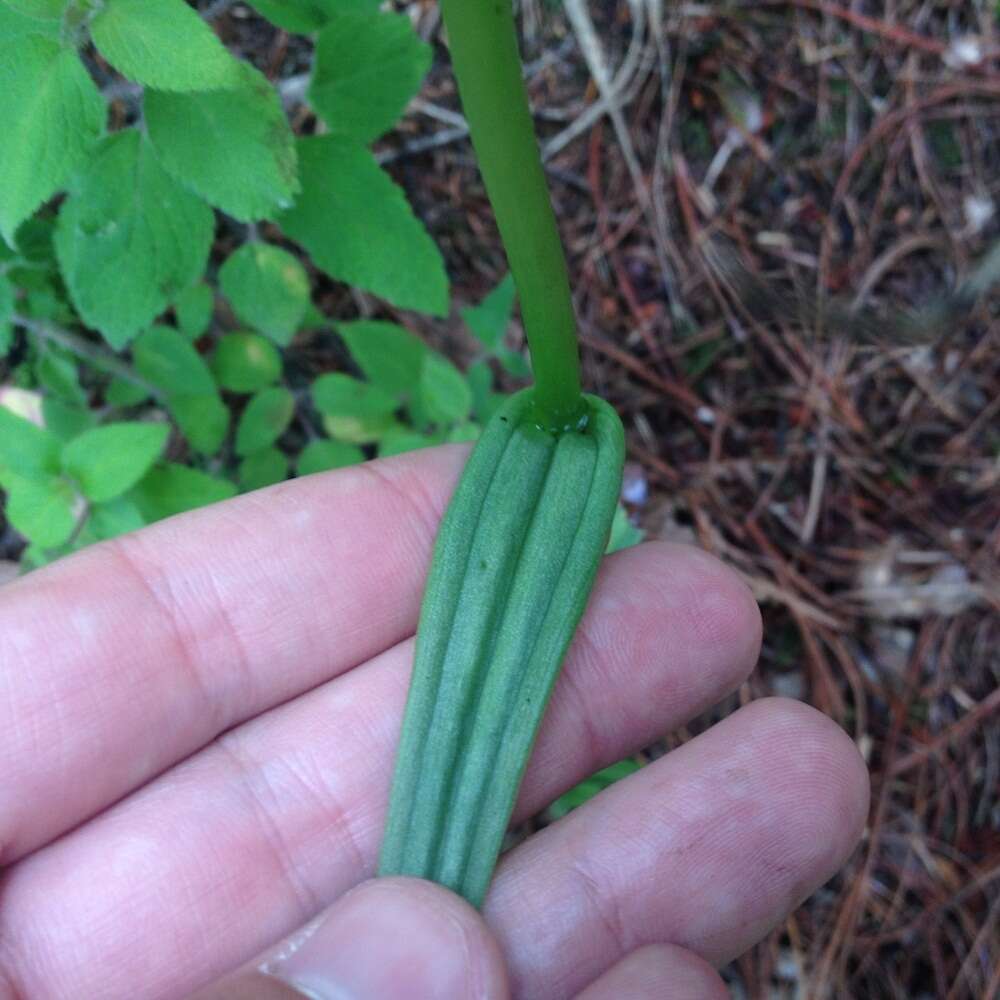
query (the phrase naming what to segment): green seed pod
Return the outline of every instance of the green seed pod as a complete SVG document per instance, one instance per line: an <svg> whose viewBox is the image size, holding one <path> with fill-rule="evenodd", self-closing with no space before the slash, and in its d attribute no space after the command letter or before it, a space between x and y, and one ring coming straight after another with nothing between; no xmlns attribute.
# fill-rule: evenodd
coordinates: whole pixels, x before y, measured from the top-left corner
<svg viewBox="0 0 1000 1000"><path fill-rule="evenodd" d="M614 409L595 396L585 396L586 418L581 427L556 433L542 429L535 420L532 388L514 395L490 420L473 451L439 531L421 613L413 673L399 750L379 873L412 875L440 882L479 907L485 895L541 719L568 646L585 607L607 540L620 489L624 452L623 427Z"/></svg>

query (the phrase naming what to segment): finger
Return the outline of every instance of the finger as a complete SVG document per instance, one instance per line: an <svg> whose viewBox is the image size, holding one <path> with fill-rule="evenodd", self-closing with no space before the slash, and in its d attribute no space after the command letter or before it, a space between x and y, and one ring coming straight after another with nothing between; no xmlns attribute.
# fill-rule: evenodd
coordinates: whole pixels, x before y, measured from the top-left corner
<svg viewBox="0 0 1000 1000"><path fill-rule="evenodd" d="M364 884L343 896L290 954L269 962L265 971L316 1000L341 1000L344 996L363 1000L402 997L424 1000L501 1000L509 996L505 969L499 947L479 913L462 899L437 885L412 879L378 879Z"/></svg>
<svg viewBox="0 0 1000 1000"><path fill-rule="evenodd" d="M444 448L297 480L170 520L59 562L0 591L0 865L6 864L80 822L233 725L345 671L413 633L434 530L464 458L464 449Z"/></svg>
<svg viewBox="0 0 1000 1000"><path fill-rule="evenodd" d="M78 995L127 996L130 985L141 979L150 997L183 995L246 961L304 923L325 905L374 871L412 652L408 642L354 671L242 726L103 815L15 866L6 877L0 910L0 957L31 997L44 998L46 981L77 983ZM593 600L558 684L520 801L520 815L537 809L592 770L618 759L717 700L750 671L759 638L759 615L744 585L714 560L690 548L657 544L618 553L603 565Z"/></svg>
<svg viewBox="0 0 1000 1000"><path fill-rule="evenodd" d="M689 950L673 945L647 945L637 949L588 986L578 995L577 1000L727 1000L729 993L722 979L709 963Z"/></svg>
<svg viewBox="0 0 1000 1000"><path fill-rule="evenodd" d="M752 703L692 741L606 791L509 854L501 864L484 910L509 958L512 992L520 998L570 996L624 955L646 943L671 942L692 950L714 964L724 963L746 950L840 868L860 837L868 806L867 772L854 744L832 721L802 703L776 699Z"/></svg>

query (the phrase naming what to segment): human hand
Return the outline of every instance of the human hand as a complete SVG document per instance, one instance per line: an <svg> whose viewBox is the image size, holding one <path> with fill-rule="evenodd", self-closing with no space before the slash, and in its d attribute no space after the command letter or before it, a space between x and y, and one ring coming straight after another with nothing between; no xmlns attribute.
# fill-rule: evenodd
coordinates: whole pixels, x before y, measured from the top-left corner
<svg viewBox="0 0 1000 1000"><path fill-rule="evenodd" d="M859 837L867 806L867 777L854 745L832 722L799 702L754 702L533 837L503 858L481 917L442 889L410 880L381 880L344 895L373 874L408 677L414 629L434 531L466 452L452 446L282 484L84 551L0 590L0 998L182 998L244 966L202 997L289 996L255 965L313 986L340 975L340 996L378 996L342 979L368 969L407 986L401 996L569 997L604 975L648 978L646 992L594 986L584 997L711 996L722 987L709 968L743 952L839 868ZM742 583L712 557L693 549L652 542L608 557L554 694L521 793L515 816L526 817L589 774L677 727L739 685L753 666L759 646L759 612ZM279 944L333 903L297 952Z"/></svg>

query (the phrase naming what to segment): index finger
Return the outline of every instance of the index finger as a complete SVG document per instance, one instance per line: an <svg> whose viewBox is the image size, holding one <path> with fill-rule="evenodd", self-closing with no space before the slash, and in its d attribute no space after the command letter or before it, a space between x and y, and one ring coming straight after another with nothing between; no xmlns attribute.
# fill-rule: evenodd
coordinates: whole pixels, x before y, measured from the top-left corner
<svg viewBox="0 0 1000 1000"><path fill-rule="evenodd" d="M436 526L462 466L467 449L453 445L289 482L163 522L54 564L0 590L0 867L7 864L84 820L232 726L359 664L413 634Z"/></svg>

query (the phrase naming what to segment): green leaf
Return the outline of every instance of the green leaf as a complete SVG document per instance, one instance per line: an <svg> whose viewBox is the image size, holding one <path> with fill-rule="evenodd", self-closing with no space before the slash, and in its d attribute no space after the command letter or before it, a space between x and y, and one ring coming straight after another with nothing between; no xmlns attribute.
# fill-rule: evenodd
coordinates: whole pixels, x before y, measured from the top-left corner
<svg viewBox="0 0 1000 1000"><path fill-rule="evenodd" d="M314 380L311 390L313 401L317 409L326 416L342 417L380 417L391 414L399 405L393 396L374 385L364 382L342 373L327 373Z"/></svg>
<svg viewBox="0 0 1000 1000"><path fill-rule="evenodd" d="M298 146L302 191L293 208L276 219L286 234L307 248L315 263L333 277L380 296L397 306L445 317L448 311L448 283L441 254L420 222L416 219L402 192L378 165L370 152L353 142L333 135L299 139Z"/></svg>
<svg viewBox="0 0 1000 1000"><path fill-rule="evenodd" d="M76 437L93 426L96 422L94 416L89 409L52 397L47 397L43 400L42 407L46 428L56 435L63 441L69 441Z"/></svg>
<svg viewBox="0 0 1000 1000"><path fill-rule="evenodd" d="M214 378L203 358L183 335L171 327L156 325L141 335L133 344L133 357L138 374L164 393L169 410L184 436L196 451L210 456L220 448L228 429L229 412L218 396Z"/></svg>
<svg viewBox="0 0 1000 1000"><path fill-rule="evenodd" d="M42 387L61 399L83 405L87 405L87 397L80 385L76 360L69 354L50 349L39 360L36 366L36 375Z"/></svg>
<svg viewBox="0 0 1000 1000"><path fill-rule="evenodd" d="M252 397L242 415L237 428L235 447L236 453L242 457L271 446L285 430L292 418L295 408L295 401L290 391L282 387L275 387L263 390Z"/></svg>
<svg viewBox="0 0 1000 1000"><path fill-rule="evenodd" d="M105 0L103 8L90 23L91 37L102 56L125 77L153 88L175 91L207 91L238 86L240 82L240 64L231 56L205 22L182 0Z"/></svg>
<svg viewBox="0 0 1000 1000"><path fill-rule="evenodd" d="M633 759L629 758L602 770L594 774L554 801L547 810L553 819L558 819L580 806L606 788L639 770L641 766Z"/></svg>
<svg viewBox="0 0 1000 1000"><path fill-rule="evenodd" d="M104 425L85 432L62 449L63 470L78 482L85 496L96 503L111 500L128 490L144 475L163 450L170 430L165 424L144 422L130 422Z"/></svg>
<svg viewBox="0 0 1000 1000"><path fill-rule="evenodd" d="M150 470L131 492L129 497L134 503L147 523L230 498L238 492L234 483L217 479L197 470L173 463L161 463Z"/></svg>
<svg viewBox="0 0 1000 1000"><path fill-rule="evenodd" d="M476 441L481 435L482 431L482 427L477 423L469 421L457 425L451 428L447 434L446 439L449 443L459 443Z"/></svg>
<svg viewBox="0 0 1000 1000"><path fill-rule="evenodd" d="M353 445L338 441L319 439L308 443L298 457L296 469L297 475L303 476L358 464L364 461L364 456L360 449Z"/></svg>
<svg viewBox="0 0 1000 1000"><path fill-rule="evenodd" d="M215 393L215 382L207 364L187 339L174 328L162 325L155 325L138 337L132 347L133 360L137 371L144 379L167 395L202 395Z"/></svg>
<svg viewBox="0 0 1000 1000"><path fill-rule="evenodd" d="M35 35L58 41L61 27L61 21L57 19L39 19L19 12L12 9L11 0L0 0L0 39L4 44L19 40L26 36Z"/></svg>
<svg viewBox="0 0 1000 1000"><path fill-rule="evenodd" d="M23 476L38 476L59 471L61 443L57 436L13 412L4 405L0 405L0 481L5 481L8 474Z"/></svg>
<svg viewBox="0 0 1000 1000"><path fill-rule="evenodd" d="M10 322L15 306L15 290L5 273L0 273L0 357L10 350L13 340L13 333Z"/></svg>
<svg viewBox="0 0 1000 1000"><path fill-rule="evenodd" d="M252 242L243 245L227 258L219 272L220 288L241 320L284 346L288 344L304 318L309 303L310 291L308 276L297 259L282 248L260 242Z"/></svg>
<svg viewBox="0 0 1000 1000"><path fill-rule="evenodd" d="M337 323L336 329L347 345L350 355L369 381L399 399L407 398L414 390L415 375L420 369L427 347L421 340L405 328L389 322L369 320Z"/></svg>
<svg viewBox="0 0 1000 1000"><path fill-rule="evenodd" d="M214 221L210 208L182 188L160 167L150 146L135 129L126 129L104 140L86 171L79 178L59 214L55 243L60 266L76 308L87 323L99 329L115 349L121 349L136 332L146 326L182 291L203 273L213 235Z"/></svg>
<svg viewBox="0 0 1000 1000"><path fill-rule="evenodd" d="M483 416L483 409L487 404L487 400L492 393L493 381L493 373L487 361L479 361L470 365L466 373L466 378L471 390L473 398L473 411L480 422L485 423Z"/></svg>
<svg viewBox="0 0 1000 1000"><path fill-rule="evenodd" d="M141 387L131 382L116 377L109 384L105 392L105 401L110 405L116 407L126 407L135 405L149 398L149 393Z"/></svg>
<svg viewBox="0 0 1000 1000"><path fill-rule="evenodd" d="M204 283L200 283L191 286L179 294L174 302L174 309L179 329L191 340L195 340L204 334L208 328L214 312L214 294L210 286Z"/></svg>
<svg viewBox="0 0 1000 1000"><path fill-rule="evenodd" d="M34 544L43 548L52 548L64 544L71 536L76 524L74 509L77 499L74 490L65 480L57 476L47 476L41 479L14 476L6 484L7 492L6 517L12 526Z"/></svg>
<svg viewBox="0 0 1000 1000"><path fill-rule="evenodd" d="M452 423L463 420L468 416L472 406L472 393L468 383L461 373L452 363L436 352L428 352L424 359L420 372L418 387L421 400L430 420L436 423Z"/></svg>
<svg viewBox="0 0 1000 1000"><path fill-rule="evenodd" d="M228 431L230 413L216 392L206 394L173 396L169 398L167 405L181 432L195 451L205 455L214 455L220 448Z"/></svg>
<svg viewBox="0 0 1000 1000"><path fill-rule="evenodd" d="M266 487L285 480L288 474L289 466L287 457L278 448L271 447L252 453L241 461L238 472L239 482L244 491L250 491Z"/></svg>
<svg viewBox="0 0 1000 1000"><path fill-rule="evenodd" d="M398 428L381 437L378 446L378 454L381 459L433 446L442 443L443 439L439 434L422 434L407 428Z"/></svg>
<svg viewBox="0 0 1000 1000"><path fill-rule="evenodd" d="M518 352L500 345L497 351L497 356L503 368L510 374L518 378L529 378L531 374L531 368L525 357Z"/></svg>
<svg viewBox="0 0 1000 1000"><path fill-rule="evenodd" d="M57 263L54 245L55 221L52 217L37 216L25 221L17 231L17 247L23 257L33 264L44 265L55 273L57 269Z"/></svg>
<svg viewBox="0 0 1000 1000"><path fill-rule="evenodd" d="M367 144L388 130L400 117L408 102L419 90L423 78L431 64L431 49L416 33L409 18L404 14L355 12L341 14L333 18L316 39L313 74L308 96L313 107L334 133Z"/></svg>
<svg viewBox="0 0 1000 1000"><path fill-rule="evenodd" d="M259 219L290 206L299 189L294 138L275 90L257 70L245 63L241 66L239 88L192 94L147 91L144 98L145 118L149 136L163 166L182 184L228 214L244 222Z"/></svg>
<svg viewBox="0 0 1000 1000"><path fill-rule="evenodd" d="M224 336L220 341L213 359L213 369L221 387L232 392L245 393L255 392L275 382L281 374L282 364L280 354L270 341L256 334L247 332L236 332Z"/></svg>
<svg viewBox="0 0 1000 1000"><path fill-rule="evenodd" d="M632 524L625 509L619 504L615 511L608 543L606 550L607 554L638 544L644 539L644 532Z"/></svg>
<svg viewBox="0 0 1000 1000"><path fill-rule="evenodd" d="M146 522L135 502L124 497L120 497L106 503L93 505L87 527L97 540L110 539L141 528Z"/></svg>
<svg viewBox="0 0 1000 1000"><path fill-rule="evenodd" d="M60 20L66 8L69 4L69 0L2 0L7 7L11 8L17 13L25 17L44 20Z"/></svg>
<svg viewBox="0 0 1000 1000"><path fill-rule="evenodd" d="M310 33L319 29L332 18L346 9L360 9L375 10L380 0L249 0L250 5L275 25L288 31L303 34Z"/></svg>
<svg viewBox="0 0 1000 1000"><path fill-rule="evenodd" d="M38 36L28 36L0 45L0 177L0 235L12 244L17 227L67 182L73 172L85 165L104 127L107 106L74 50L62 48L57 42Z"/></svg>
<svg viewBox="0 0 1000 1000"><path fill-rule="evenodd" d="M371 443L402 427L391 413L383 413L368 415L331 415L323 417L323 427L330 436L338 441L359 445Z"/></svg>
<svg viewBox="0 0 1000 1000"><path fill-rule="evenodd" d="M504 335L512 317L516 293L512 275L508 273L497 285L478 305L461 309L461 316L472 332L488 350L493 351L502 343Z"/></svg>

